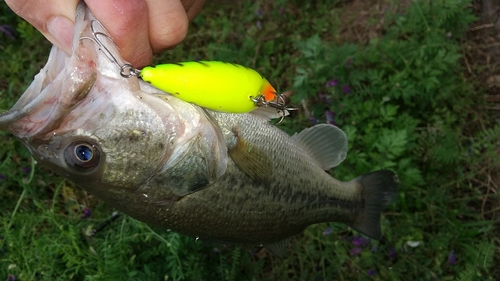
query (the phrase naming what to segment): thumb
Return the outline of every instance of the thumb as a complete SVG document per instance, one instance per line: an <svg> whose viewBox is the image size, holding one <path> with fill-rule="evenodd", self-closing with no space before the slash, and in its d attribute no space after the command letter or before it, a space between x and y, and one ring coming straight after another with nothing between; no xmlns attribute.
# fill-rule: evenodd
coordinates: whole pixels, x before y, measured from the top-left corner
<svg viewBox="0 0 500 281"><path fill-rule="evenodd" d="M74 24L75 12L78 0L52 0L50 4L48 4L44 1L30 0L6 0L7 5L17 14L31 24L37 29L52 43L62 49L67 53L71 53L71 44Z"/></svg>

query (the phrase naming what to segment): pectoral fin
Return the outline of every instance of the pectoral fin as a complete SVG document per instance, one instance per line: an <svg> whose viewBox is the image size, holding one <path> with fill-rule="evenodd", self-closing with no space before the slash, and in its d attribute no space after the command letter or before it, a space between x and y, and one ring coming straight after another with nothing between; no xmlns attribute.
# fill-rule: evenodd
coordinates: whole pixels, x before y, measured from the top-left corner
<svg viewBox="0 0 500 281"><path fill-rule="evenodd" d="M230 148L228 152L230 156L239 168L251 178L255 181L262 183L267 183L271 181L272 173L272 164L270 160L267 155L246 141L241 136L236 136L236 144L234 147Z"/></svg>

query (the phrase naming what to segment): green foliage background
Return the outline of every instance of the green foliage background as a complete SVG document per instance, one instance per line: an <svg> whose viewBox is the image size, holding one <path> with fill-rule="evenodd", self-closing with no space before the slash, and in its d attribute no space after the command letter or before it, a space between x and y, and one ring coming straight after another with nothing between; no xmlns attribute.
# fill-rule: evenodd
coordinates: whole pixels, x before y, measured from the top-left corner
<svg viewBox="0 0 500 281"><path fill-rule="evenodd" d="M199 59L228 61L252 67L267 77L280 91L293 90L292 101L304 107L298 116L286 119L279 126L290 134L318 122L327 122L327 113L333 114L333 121L348 134L350 151L346 160L331 172L334 177L344 181L379 168L393 169L399 175L401 186L398 199L386 210L382 219L384 240L355 245L359 235L340 224L320 224L309 227L304 233L293 238L282 261L253 246L224 245L200 241L161 229L154 229L123 214L93 236L88 234L112 216L113 209L34 163L26 149L8 133L0 132L0 280L152 280L499 280L500 274L498 216L500 197L490 178L499 168L497 148L500 126L480 109L484 102L481 86L464 77L460 42L467 28L475 19L470 8L471 0L419 0L402 7L398 1L381 1L390 7L384 17L383 33L365 44L350 42L340 35L348 5L342 1L241 1L237 3L209 2L192 24L188 38L180 46L157 57L157 62L173 62ZM10 11L4 2L0 2L0 24L12 27L12 36L0 31L0 109L10 108L45 62L50 45L37 31ZM92 211L90 218L82 219L85 208Z"/></svg>

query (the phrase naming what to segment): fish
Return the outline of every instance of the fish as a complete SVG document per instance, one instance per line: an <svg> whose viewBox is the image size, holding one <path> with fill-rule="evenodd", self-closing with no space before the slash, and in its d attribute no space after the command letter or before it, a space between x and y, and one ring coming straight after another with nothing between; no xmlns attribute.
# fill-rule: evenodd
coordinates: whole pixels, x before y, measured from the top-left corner
<svg viewBox="0 0 500 281"><path fill-rule="evenodd" d="M278 257L282 257L289 239L313 224L324 222L340 222L374 239L382 239L380 219L383 209L397 196L398 180L396 173L389 170L374 171L344 182L333 178L327 171L339 165L347 156L347 137L341 129L329 124L318 124L291 136L269 122L268 116L255 111L242 114L212 111L179 99L152 86L137 77L123 77L120 70L127 64L105 28L81 1L77 7L71 55L53 45L46 64L12 108L0 114L0 130L9 131L24 144L38 163L67 179L122 212L141 221L199 239L224 243L262 245Z"/></svg>

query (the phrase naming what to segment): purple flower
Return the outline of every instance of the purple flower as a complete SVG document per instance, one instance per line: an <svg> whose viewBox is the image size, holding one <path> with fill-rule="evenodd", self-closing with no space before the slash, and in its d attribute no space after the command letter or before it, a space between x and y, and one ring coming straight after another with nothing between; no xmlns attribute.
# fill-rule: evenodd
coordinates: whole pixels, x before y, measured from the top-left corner
<svg viewBox="0 0 500 281"><path fill-rule="evenodd" d="M329 226L324 232L323 230L323 235L326 235L324 236L331 234L332 230L331 226L330 228Z"/></svg>
<svg viewBox="0 0 500 281"><path fill-rule="evenodd" d="M353 237L352 240L352 244L356 246L365 247L369 244L370 241L366 238L359 236L357 237Z"/></svg>
<svg viewBox="0 0 500 281"><path fill-rule="evenodd" d="M326 119L328 124L332 124L335 125L334 117L334 113L332 111L328 110L325 111Z"/></svg>
<svg viewBox="0 0 500 281"><path fill-rule="evenodd" d="M313 116L312 116L308 119L310 119L310 123L314 125L318 123L318 120Z"/></svg>
<svg viewBox="0 0 500 281"><path fill-rule="evenodd" d="M344 85L343 84L342 89L345 94L350 94L351 90L349 86L348 85Z"/></svg>
<svg viewBox="0 0 500 281"><path fill-rule="evenodd" d="M367 272L368 276L371 276L372 277L376 275L376 271L373 269L369 269Z"/></svg>
<svg viewBox="0 0 500 281"><path fill-rule="evenodd" d="M328 88L336 86L339 82L338 79L333 79L328 81L327 81L325 86Z"/></svg>
<svg viewBox="0 0 500 281"><path fill-rule="evenodd" d="M15 35L14 37L15 29L11 27L11 26L7 24L2 24L4 25L0 25L0 32L1 32L7 35L10 39L15 40Z"/></svg>
<svg viewBox="0 0 500 281"><path fill-rule="evenodd" d="M261 16L262 16L261 10L259 9L256 11L256 15L260 17Z"/></svg>
<svg viewBox="0 0 500 281"><path fill-rule="evenodd" d="M27 167L23 167L22 170L24 173L30 173L31 171L31 167L29 166L25 166Z"/></svg>
<svg viewBox="0 0 500 281"><path fill-rule="evenodd" d="M449 253L448 260L448 264L453 265L455 265L457 261L456 256L454 252L454 250L453 250Z"/></svg>
<svg viewBox="0 0 500 281"><path fill-rule="evenodd" d="M356 247L350 250L350 255L353 256L359 256L357 255L361 254L362 250L362 248Z"/></svg>
<svg viewBox="0 0 500 281"><path fill-rule="evenodd" d="M345 67L348 68L352 63L353 62L353 58L348 58L345 62Z"/></svg>
<svg viewBox="0 0 500 281"><path fill-rule="evenodd" d="M329 95L325 94L320 94L320 97L322 101L323 102L327 104L331 104L332 102L332 101Z"/></svg>
<svg viewBox="0 0 500 281"><path fill-rule="evenodd" d="M8 281L16 281L16 277L14 275L10 274L9 276L8 274Z"/></svg>
<svg viewBox="0 0 500 281"><path fill-rule="evenodd" d="M0 180L6 180L7 178L7 176L3 174L0 174Z"/></svg>
<svg viewBox="0 0 500 281"><path fill-rule="evenodd" d="M262 29L262 25L261 21L257 21L256 25L258 29Z"/></svg>
<svg viewBox="0 0 500 281"><path fill-rule="evenodd" d="M84 207L83 212L82 219L86 219L90 217L91 215L91 213L90 209L89 209L86 207Z"/></svg>
<svg viewBox="0 0 500 281"><path fill-rule="evenodd" d="M390 260L392 260L396 259L397 255L396 251L392 246L389 250L389 256Z"/></svg>

